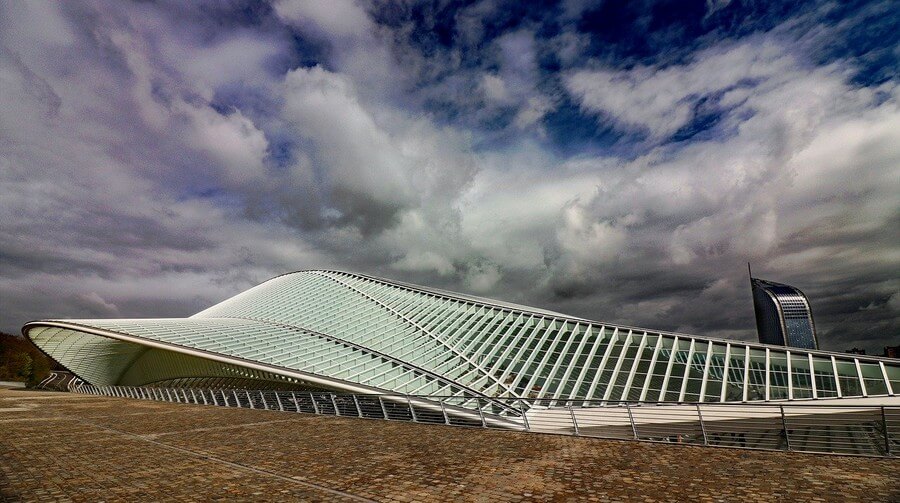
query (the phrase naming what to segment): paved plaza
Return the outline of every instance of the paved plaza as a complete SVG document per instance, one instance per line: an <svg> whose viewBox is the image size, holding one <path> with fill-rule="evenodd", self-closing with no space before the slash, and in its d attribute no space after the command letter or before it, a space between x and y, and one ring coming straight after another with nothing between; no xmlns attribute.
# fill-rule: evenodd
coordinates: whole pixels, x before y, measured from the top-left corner
<svg viewBox="0 0 900 503"><path fill-rule="evenodd" d="M62 393L0 389L0 501L205 501L228 500L277 501L744 501L900 501L900 460L711 448L596 439L251 410L184 405Z"/></svg>

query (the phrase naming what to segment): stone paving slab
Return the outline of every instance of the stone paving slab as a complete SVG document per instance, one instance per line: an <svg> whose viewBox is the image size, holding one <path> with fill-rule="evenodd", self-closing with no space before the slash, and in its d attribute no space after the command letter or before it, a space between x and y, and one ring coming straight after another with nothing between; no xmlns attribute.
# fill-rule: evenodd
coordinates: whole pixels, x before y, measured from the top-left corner
<svg viewBox="0 0 900 503"><path fill-rule="evenodd" d="M255 410L173 404L93 396L70 399L71 395L19 390L0 390L0 501L199 501L232 500L265 501L756 501L851 501L900 502L900 460L695 447L381 421ZM28 408L28 412L2 412L3 408Z"/></svg>

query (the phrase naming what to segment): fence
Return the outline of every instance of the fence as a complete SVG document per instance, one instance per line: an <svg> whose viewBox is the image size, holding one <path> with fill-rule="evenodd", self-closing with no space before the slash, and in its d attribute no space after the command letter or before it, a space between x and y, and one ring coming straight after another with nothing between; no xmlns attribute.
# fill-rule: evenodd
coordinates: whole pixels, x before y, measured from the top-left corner
<svg viewBox="0 0 900 503"><path fill-rule="evenodd" d="M475 427L512 429L522 431L614 439L651 441L709 446L889 457L896 457L900 449L900 406L792 404L722 404L625 402L577 400L573 401L468 397L409 396L405 395L352 395L312 392L233 389L201 389L81 385L70 387L74 392L178 403L274 410L289 412Z"/></svg>

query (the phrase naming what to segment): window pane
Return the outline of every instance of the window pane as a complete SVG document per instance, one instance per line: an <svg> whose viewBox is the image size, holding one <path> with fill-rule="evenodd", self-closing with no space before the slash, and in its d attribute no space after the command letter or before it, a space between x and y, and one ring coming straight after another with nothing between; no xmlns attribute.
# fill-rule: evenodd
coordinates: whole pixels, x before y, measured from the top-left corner
<svg viewBox="0 0 900 503"><path fill-rule="evenodd" d="M888 392L887 387L882 374L880 366L876 363L866 363L860 362L860 367L868 396L869 395L886 395Z"/></svg>
<svg viewBox="0 0 900 503"><path fill-rule="evenodd" d="M702 401L709 402L717 402L720 400L724 371L725 356L726 346L721 344L713 344L713 351L711 357L709 368L709 373L705 395Z"/></svg>
<svg viewBox="0 0 900 503"><path fill-rule="evenodd" d="M769 379L770 387L769 394L770 400L780 400L788 398L788 385L787 362L787 354L770 350Z"/></svg>
<svg viewBox="0 0 900 503"><path fill-rule="evenodd" d="M837 397L837 390L830 358L814 358L814 370L817 395L820 398Z"/></svg>
<svg viewBox="0 0 900 503"><path fill-rule="evenodd" d="M855 363L853 361L837 360L836 363L841 392L843 397L852 396L862 396L862 391L859 380Z"/></svg>

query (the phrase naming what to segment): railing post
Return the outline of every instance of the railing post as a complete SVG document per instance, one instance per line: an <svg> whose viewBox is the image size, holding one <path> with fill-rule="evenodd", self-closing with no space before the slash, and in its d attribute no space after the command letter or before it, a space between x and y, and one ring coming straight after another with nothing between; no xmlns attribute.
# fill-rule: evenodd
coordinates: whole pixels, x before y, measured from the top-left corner
<svg viewBox="0 0 900 503"><path fill-rule="evenodd" d="M315 415L316 414L320 414L320 411L318 405L312 392L309 393L311 399Z"/></svg>
<svg viewBox="0 0 900 503"><path fill-rule="evenodd" d="M518 400L522 403L521 412L523 421L525 428L526 431L531 431L530 426L530 424L527 418L527 412L525 407L524 406L524 401L522 399Z"/></svg>
<svg viewBox="0 0 900 503"><path fill-rule="evenodd" d="M482 407L481 408L480 400L479 398L475 398L476 403L476 407L479 413L481 424L483 428L487 428L487 426L485 418Z"/></svg>
<svg viewBox="0 0 900 503"><path fill-rule="evenodd" d="M266 399L265 400L264 392L263 390L259 390L260 395L262 403L263 403L264 409L268 410L268 403Z"/></svg>
<svg viewBox="0 0 900 503"><path fill-rule="evenodd" d="M357 395L353 394L355 395L352 395L357 411L358 415L358 417L362 418L363 416L360 405L357 398Z"/></svg>
<svg viewBox="0 0 900 503"><path fill-rule="evenodd" d="M444 400L445 399L441 398L439 403L440 403L441 408L444 419L444 423L447 425L451 424L445 407Z"/></svg>
<svg viewBox="0 0 900 503"><path fill-rule="evenodd" d="M330 398L333 405L335 416L341 416L340 412L337 405L335 395L332 393L330 393Z"/></svg>
<svg viewBox="0 0 900 503"><path fill-rule="evenodd" d="M886 418L885 407L881 405L881 413L883 425L883 429L885 444L885 451L887 456L891 456L890 443L890 439L889 435L887 419Z"/></svg>
<svg viewBox="0 0 900 503"><path fill-rule="evenodd" d="M279 410L283 412L284 410L282 402L279 395L278 391L276 390L274 393Z"/></svg>
<svg viewBox="0 0 900 503"><path fill-rule="evenodd" d="M165 388L166 398L167 396L167 401L171 403L173 400L169 388Z"/></svg>
<svg viewBox="0 0 900 503"><path fill-rule="evenodd" d="M634 440L639 438L636 426L630 404L626 402L625 405L629 418L632 428Z"/></svg>
<svg viewBox="0 0 900 503"><path fill-rule="evenodd" d="M379 394L378 399L379 403L385 420L389 420L389 417L382 398Z"/></svg>
<svg viewBox="0 0 900 503"><path fill-rule="evenodd" d="M785 439L787 450L790 451L791 447L789 435L786 423L786 419L783 405L779 405L781 416L782 422L783 432Z"/></svg>
<svg viewBox="0 0 900 503"><path fill-rule="evenodd" d="M221 395L223 398L224 406L229 406L228 402L228 398L226 392L225 394L225 390L220 390Z"/></svg>
<svg viewBox="0 0 900 503"><path fill-rule="evenodd" d="M579 429L574 411L574 408L570 405L569 404L568 409L569 409L574 428L574 432L575 436L580 435Z"/></svg>
<svg viewBox="0 0 900 503"><path fill-rule="evenodd" d="M214 390L210 389L210 395L213 401L214 406L218 406L219 405L216 399L215 393Z"/></svg>
<svg viewBox="0 0 900 503"><path fill-rule="evenodd" d="M191 388L190 393L191 391L191 396L194 404L197 404L198 402L196 394L193 388Z"/></svg>
<svg viewBox="0 0 900 503"><path fill-rule="evenodd" d="M707 433L699 404L695 404L699 422L704 442L704 445L709 445L708 440Z"/></svg>
<svg viewBox="0 0 900 503"><path fill-rule="evenodd" d="M235 405L236 407L240 407L239 397L238 396L236 390L232 390L232 393L235 399Z"/></svg>
<svg viewBox="0 0 900 503"><path fill-rule="evenodd" d="M418 422L417 419L414 408L411 401L411 399L408 394L407 397L407 401L410 409L412 421L414 422Z"/></svg>
<svg viewBox="0 0 900 503"><path fill-rule="evenodd" d="M249 393L249 390L245 390L245 395L247 398L251 409L255 409L254 403Z"/></svg>
<svg viewBox="0 0 900 503"><path fill-rule="evenodd" d="M299 403L295 392L291 391L292 402L293 400L295 407L295 412L299 413L300 411Z"/></svg>

